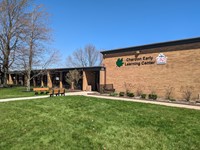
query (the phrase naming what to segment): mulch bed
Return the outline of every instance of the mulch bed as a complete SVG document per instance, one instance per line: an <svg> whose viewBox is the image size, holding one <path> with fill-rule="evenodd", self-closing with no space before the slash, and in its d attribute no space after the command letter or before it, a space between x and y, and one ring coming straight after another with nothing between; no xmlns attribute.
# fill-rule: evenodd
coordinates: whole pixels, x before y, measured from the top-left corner
<svg viewBox="0 0 200 150"><path fill-rule="evenodd" d="M143 99L139 97L134 97L130 98L132 97L123 96L119 97L121 96L111 96L108 94L93 93L91 93L87 95L95 95L99 96L97 95L101 96L114 97L122 98L133 99L148 101L163 102L167 103L180 104L189 105L196 106L200 106L200 100L198 101L192 101L180 100L172 101L164 99L158 98L160 99L155 100L149 99Z"/></svg>

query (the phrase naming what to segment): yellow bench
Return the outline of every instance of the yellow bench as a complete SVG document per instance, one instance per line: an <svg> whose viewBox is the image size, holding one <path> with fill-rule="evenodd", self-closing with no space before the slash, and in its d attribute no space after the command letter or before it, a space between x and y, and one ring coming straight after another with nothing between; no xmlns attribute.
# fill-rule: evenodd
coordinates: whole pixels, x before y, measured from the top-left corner
<svg viewBox="0 0 200 150"><path fill-rule="evenodd" d="M56 96L63 95L65 96L65 89L63 88L53 88L55 89L51 89L49 92L50 97L56 95Z"/></svg>
<svg viewBox="0 0 200 150"><path fill-rule="evenodd" d="M42 93L46 92L47 94L49 92L49 88L33 88L33 90L35 93L36 96L39 92Z"/></svg>

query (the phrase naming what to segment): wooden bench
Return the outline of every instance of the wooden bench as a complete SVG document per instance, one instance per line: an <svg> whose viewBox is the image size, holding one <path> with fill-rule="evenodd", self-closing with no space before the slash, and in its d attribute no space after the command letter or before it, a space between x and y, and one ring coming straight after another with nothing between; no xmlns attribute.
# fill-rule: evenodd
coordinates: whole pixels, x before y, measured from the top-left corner
<svg viewBox="0 0 200 150"><path fill-rule="evenodd" d="M115 89L113 88L113 84L105 84L104 87L104 92L107 93L111 93L115 92Z"/></svg>
<svg viewBox="0 0 200 150"><path fill-rule="evenodd" d="M42 93L46 92L47 94L49 92L49 88L33 88L33 90L35 93L36 96L39 92Z"/></svg>
<svg viewBox="0 0 200 150"><path fill-rule="evenodd" d="M49 92L50 97L52 97L54 94L54 90L52 89L50 89Z"/></svg>
<svg viewBox="0 0 200 150"><path fill-rule="evenodd" d="M50 97L55 96L53 95L59 96L60 95L64 95L65 97L65 89L63 88L53 88L55 89L50 89L49 93Z"/></svg>
<svg viewBox="0 0 200 150"><path fill-rule="evenodd" d="M64 96L65 96L65 89L64 88L60 88L60 89L59 93Z"/></svg>
<svg viewBox="0 0 200 150"><path fill-rule="evenodd" d="M54 95L58 96L59 94L59 90L60 89L57 88L53 89L54 93Z"/></svg>

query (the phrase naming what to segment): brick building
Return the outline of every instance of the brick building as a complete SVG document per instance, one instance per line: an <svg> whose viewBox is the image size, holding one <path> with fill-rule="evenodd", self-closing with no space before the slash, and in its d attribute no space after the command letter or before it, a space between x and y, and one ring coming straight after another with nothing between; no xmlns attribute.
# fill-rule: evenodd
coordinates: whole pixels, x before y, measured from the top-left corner
<svg viewBox="0 0 200 150"><path fill-rule="evenodd" d="M172 97L178 99L183 99L181 90L188 88L192 89L193 93L193 99L199 98L200 88L200 38L191 38L193 39L188 39L158 43L139 46L109 50L101 52L103 55L103 64L106 69L105 78L105 84L113 84L117 92L129 90L135 93L138 91L148 94L154 92L160 97L165 97L168 90L172 88Z"/></svg>
<svg viewBox="0 0 200 150"><path fill-rule="evenodd" d="M167 92L171 89L173 98L178 99L183 99L181 89L192 88L192 98L195 99L199 98L200 90L200 36L199 38L195 38L151 44L139 46L102 51L103 57L103 66L92 67L74 68L47 69L46 74L36 77L31 81L31 86L38 86L59 87L69 88L69 85L65 82L65 77L68 71L75 69L79 70L82 75L82 79L80 80L79 89L84 90L88 90L99 91L103 85L112 83L116 92L124 92L128 90L135 93L141 92L146 94L155 93L160 97L165 97ZM8 80L8 84L24 85L25 79L23 75L18 72L10 72Z"/></svg>

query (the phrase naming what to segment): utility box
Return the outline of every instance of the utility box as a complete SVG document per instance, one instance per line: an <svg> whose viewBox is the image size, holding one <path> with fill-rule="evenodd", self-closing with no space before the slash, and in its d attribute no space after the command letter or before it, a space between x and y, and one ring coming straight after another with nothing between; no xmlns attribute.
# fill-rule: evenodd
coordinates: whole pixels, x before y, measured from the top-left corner
<svg viewBox="0 0 200 150"><path fill-rule="evenodd" d="M88 85L86 89L86 91L92 91L92 89L91 85Z"/></svg>

